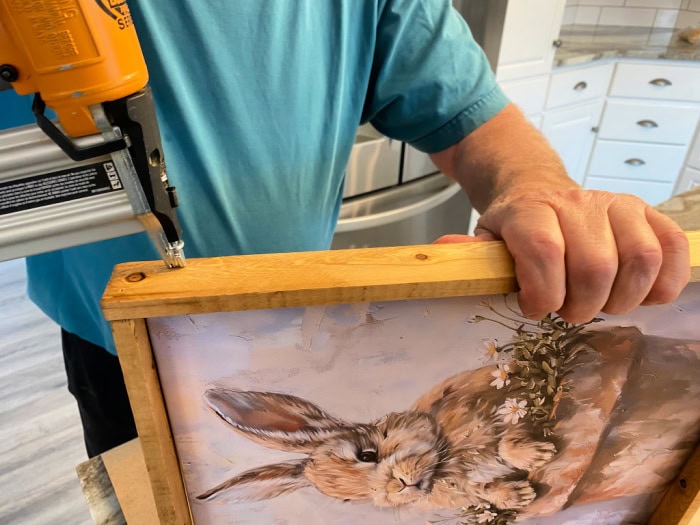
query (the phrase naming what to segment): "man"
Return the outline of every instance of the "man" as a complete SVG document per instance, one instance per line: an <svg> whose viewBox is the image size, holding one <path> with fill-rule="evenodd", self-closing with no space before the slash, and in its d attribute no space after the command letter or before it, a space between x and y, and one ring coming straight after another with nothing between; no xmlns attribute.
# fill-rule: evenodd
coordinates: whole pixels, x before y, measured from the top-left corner
<svg viewBox="0 0 700 525"><path fill-rule="evenodd" d="M482 53L448 0L262 0L180 2L173 8L145 0L132 0L130 7L150 71L171 182L177 186L183 206L179 210L189 257L328 249L342 198L342 177L358 124L367 120L383 133L428 152L441 170L461 183L481 216L476 232L480 239L504 238L516 262L520 306L525 314L536 319L554 310L571 322L585 322L602 310L616 315L639 305L669 301L676 297L689 277L686 236L671 222L634 197L584 191L568 178L558 157L498 88ZM121 261L159 258L145 235L137 235L33 257L27 261L30 297L62 327L69 387L78 400L89 454L95 455L136 435L108 326L102 318L98 302L113 266ZM460 236L443 238L443 242L466 240Z"/></svg>

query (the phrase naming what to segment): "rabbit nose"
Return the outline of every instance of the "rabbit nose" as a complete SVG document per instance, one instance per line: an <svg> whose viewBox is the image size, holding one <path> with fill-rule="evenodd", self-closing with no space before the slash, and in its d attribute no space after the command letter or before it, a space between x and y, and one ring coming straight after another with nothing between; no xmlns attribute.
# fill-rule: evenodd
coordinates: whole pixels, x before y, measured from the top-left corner
<svg viewBox="0 0 700 525"><path fill-rule="evenodd" d="M402 488L409 487L414 487L420 490L422 490L422 489L424 485L424 480L421 479L414 483L407 483L403 478L399 477L398 479L401 484L402 484Z"/></svg>

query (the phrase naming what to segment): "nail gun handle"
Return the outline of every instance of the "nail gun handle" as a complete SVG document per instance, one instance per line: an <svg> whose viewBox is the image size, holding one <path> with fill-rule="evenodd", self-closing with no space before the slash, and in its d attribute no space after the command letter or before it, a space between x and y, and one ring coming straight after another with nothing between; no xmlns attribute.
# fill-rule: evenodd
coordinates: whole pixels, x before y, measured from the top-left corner
<svg viewBox="0 0 700 525"><path fill-rule="evenodd" d="M25 2L13 0L0 0L0 67L13 73L9 80L19 95L39 93L48 106L56 112L64 130L71 138L98 133L89 108L92 105L116 100L140 91L149 82L146 66L126 2L109 2L105 0L77 0L69 2Z"/></svg>

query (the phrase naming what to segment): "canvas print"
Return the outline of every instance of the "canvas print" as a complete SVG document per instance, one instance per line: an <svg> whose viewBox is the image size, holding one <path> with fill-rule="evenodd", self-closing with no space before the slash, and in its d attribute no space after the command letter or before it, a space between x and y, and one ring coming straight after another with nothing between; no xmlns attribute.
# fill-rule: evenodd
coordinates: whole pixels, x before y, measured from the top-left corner
<svg viewBox="0 0 700 525"><path fill-rule="evenodd" d="M522 317L514 296L413 300L222 313L149 319L148 327L195 524L245 523L318 524L394 523L401 524L610 524L646 522L662 494L700 440L700 283L691 284L674 304L640 308L623 317L601 316L584 325L572 325L554 315L537 322Z"/></svg>

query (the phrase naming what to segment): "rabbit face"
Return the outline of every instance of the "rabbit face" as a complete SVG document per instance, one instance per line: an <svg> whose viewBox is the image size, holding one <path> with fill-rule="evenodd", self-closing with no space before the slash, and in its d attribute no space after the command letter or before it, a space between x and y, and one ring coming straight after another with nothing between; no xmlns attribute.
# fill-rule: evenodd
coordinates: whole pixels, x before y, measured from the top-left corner
<svg viewBox="0 0 700 525"><path fill-rule="evenodd" d="M311 454L305 468L305 477L321 492L332 497L348 500L371 500L375 505L383 507L394 507L414 502L429 495L433 485L435 475L444 459L446 446L433 419L424 413L393 413L372 424L358 425L353 429L339 434L318 446Z"/></svg>
<svg viewBox="0 0 700 525"><path fill-rule="evenodd" d="M267 392L248 392L216 388L205 392L205 401L234 431L267 448L307 454L303 459L263 466L241 473L198 496L198 500L210 500L225 492L227 497L239 501L264 500L311 485L328 496L344 500L366 500L382 507L394 507L420 501L429 497L437 478L442 477L448 446L434 419L426 413L415 411L390 414L370 424L350 423L330 415L312 403L294 396Z"/></svg>

